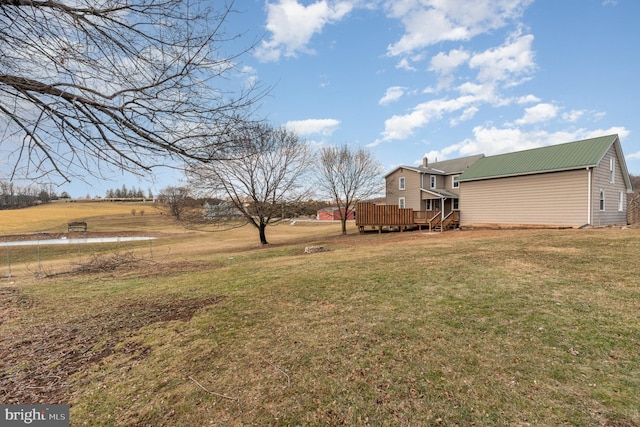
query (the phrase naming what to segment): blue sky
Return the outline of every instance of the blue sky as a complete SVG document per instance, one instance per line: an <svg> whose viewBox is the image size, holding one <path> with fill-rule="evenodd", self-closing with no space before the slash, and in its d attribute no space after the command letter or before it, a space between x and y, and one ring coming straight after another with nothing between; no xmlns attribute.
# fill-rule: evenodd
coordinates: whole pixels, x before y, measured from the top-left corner
<svg viewBox="0 0 640 427"><path fill-rule="evenodd" d="M235 6L241 13L232 15L228 24L229 33L243 33L240 44L259 39L256 48L238 64L237 84L256 79L273 89L263 101L258 114L274 124L294 130L316 147L337 143L368 147L388 171L400 164L417 165L425 155L432 161L482 153L489 155L615 133L619 134L630 173L640 175L640 81L639 76L640 2L636 0L311 0L238 0ZM161 188L178 183L179 175L163 172L149 182L126 176L112 182L74 183L65 187L73 196L104 195L105 190L127 184L158 192Z"/></svg>

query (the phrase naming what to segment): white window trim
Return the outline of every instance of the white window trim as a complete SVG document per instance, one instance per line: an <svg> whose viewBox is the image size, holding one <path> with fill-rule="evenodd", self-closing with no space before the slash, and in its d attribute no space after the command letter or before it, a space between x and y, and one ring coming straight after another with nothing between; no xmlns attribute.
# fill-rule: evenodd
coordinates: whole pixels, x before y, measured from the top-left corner
<svg viewBox="0 0 640 427"><path fill-rule="evenodd" d="M452 181L452 185L451 183L452 188L459 188L459 184L461 184L455 179L460 176L458 175L454 175L451 177Z"/></svg>
<svg viewBox="0 0 640 427"><path fill-rule="evenodd" d="M618 210L619 212L623 212L625 209L624 196L624 192L620 190L619 195L618 206Z"/></svg>
<svg viewBox="0 0 640 427"><path fill-rule="evenodd" d="M604 211L606 210L606 206L605 193L603 189L600 189L599 194L599 209L600 211Z"/></svg>
<svg viewBox="0 0 640 427"><path fill-rule="evenodd" d="M400 197L398 200L398 204L399 208L406 208L406 202L405 197Z"/></svg>
<svg viewBox="0 0 640 427"><path fill-rule="evenodd" d="M437 179L435 175L430 175L430 189L436 189L437 181Z"/></svg>
<svg viewBox="0 0 640 427"><path fill-rule="evenodd" d="M610 167L609 174L610 172L609 180L611 184L614 184L615 182L615 159L616 158L612 157L610 159Z"/></svg>
<svg viewBox="0 0 640 427"><path fill-rule="evenodd" d="M399 180L399 190L405 190L406 188L406 178L404 177L400 177Z"/></svg>

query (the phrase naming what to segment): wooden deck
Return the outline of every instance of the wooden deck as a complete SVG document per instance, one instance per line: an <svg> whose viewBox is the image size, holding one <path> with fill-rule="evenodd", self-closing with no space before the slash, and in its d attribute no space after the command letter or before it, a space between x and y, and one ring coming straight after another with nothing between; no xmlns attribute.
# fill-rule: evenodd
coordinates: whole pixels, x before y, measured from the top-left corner
<svg viewBox="0 0 640 427"><path fill-rule="evenodd" d="M377 228L379 233L384 228L397 228L401 231L407 228L418 227L421 231L422 227L428 227L429 231L439 230L441 231L459 226L460 215L460 211L453 211L446 215L443 220L442 211L415 211L411 209L401 208L395 205L385 205L370 203L358 203L356 207L356 224L362 234L366 227Z"/></svg>

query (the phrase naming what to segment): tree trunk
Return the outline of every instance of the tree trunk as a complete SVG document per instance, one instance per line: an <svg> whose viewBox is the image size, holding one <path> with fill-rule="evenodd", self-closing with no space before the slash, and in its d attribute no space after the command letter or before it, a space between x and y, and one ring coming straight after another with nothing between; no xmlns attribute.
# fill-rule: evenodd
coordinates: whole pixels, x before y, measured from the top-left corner
<svg viewBox="0 0 640 427"><path fill-rule="evenodd" d="M260 240L261 244L265 245L269 243L268 242L266 239L266 235L265 230L267 225L266 224L261 222L259 225L259 232Z"/></svg>
<svg viewBox="0 0 640 427"><path fill-rule="evenodd" d="M341 217L342 233L344 235L348 234L347 233L347 228L346 223L347 225L347 219L345 214L342 219Z"/></svg>

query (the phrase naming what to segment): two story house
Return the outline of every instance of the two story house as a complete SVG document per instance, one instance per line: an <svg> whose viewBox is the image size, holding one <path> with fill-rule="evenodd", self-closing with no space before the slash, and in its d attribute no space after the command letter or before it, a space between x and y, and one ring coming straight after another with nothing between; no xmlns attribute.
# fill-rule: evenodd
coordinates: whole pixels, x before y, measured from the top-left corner
<svg viewBox="0 0 640 427"><path fill-rule="evenodd" d="M421 166L399 166L385 176L386 184L386 204L420 211L440 212L444 215L459 209L459 183L457 178L484 155L480 154L472 156L430 163L425 156Z"/></svg>
<svg viewBox="0 0 640 427"><path fill-rule="evenodd" d="M607 135L584 140L492 156L477 155L432 163L425 158L421 166L399 166L386 175L386 206L398 210L399 216L388 209L372 216L367 215L360 225L417 226L428 225L442 228L449 224L465 227L485 226L506 227L569 227L623 225L627 223L627 197L633 191L618 135Z"/></svg>

